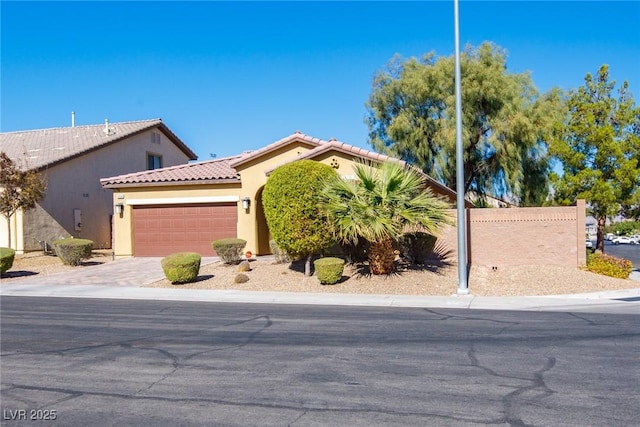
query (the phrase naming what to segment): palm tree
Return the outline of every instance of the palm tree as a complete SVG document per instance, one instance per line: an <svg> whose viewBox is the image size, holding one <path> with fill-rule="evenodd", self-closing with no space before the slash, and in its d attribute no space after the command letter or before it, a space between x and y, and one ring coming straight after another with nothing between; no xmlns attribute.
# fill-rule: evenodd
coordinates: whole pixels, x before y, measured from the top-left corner
<svg viewBox="0 0 640 427"><path fill-rule="evenodd" d="M359 239L366 239L371 245L368 253L369 265L372 274L388 274L393 271L395 257L393 242L412 226L435 235L445 224L450 224L451 220L447 214L448 203L434 196L430 189L425 185L424 175L419 171L396 162L386 162L379 165L359 163L354 166L356 180L345 180L339 177L332 178L326 185L321 201L321 207L327 216L336 238L342 243L357 243Z"/></svg>

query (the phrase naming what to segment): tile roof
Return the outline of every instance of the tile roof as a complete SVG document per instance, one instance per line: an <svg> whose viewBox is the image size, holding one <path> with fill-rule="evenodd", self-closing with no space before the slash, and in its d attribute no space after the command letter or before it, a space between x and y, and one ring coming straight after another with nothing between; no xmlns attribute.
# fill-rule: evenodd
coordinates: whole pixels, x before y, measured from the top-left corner
<svg viewBox="0 0 640 427"><path fill-rule="evenodd" d="M245 163L249 161L276 150L281 147L285 146L290 143L297 141L305 143L311 146L317 147L326 142L318 138L312 137L304 134L299 131L295 131L294 133L288 136L259 149L245 153L236 161L232 162L231 166L234 167Z"/></svg>
<svg viewBox="0 0 640 427"><path fill-rule="evenodd" d="M24 162L23 168L38 170L68 160L152 128L157 127L192 160L198 159L196 155L159 119L113 123L108 123L108 131L106 133L107 124L66 127L0 133L0 151L5 152L13 161Z"/></svg>
<svg viewBox="0 0 640 427"><path fill-rule="evenodd" d="M101 183L104 188L116 188L152 185L210 183L240 182L240 177L235 168L237 166L271 152L292 142L304 142L315 148L301 154L295 158L282 163L281 165L303 159L311 159L323 153L330 151L337 151L375 162L394 161L405 165L404 161L368 150L356 147L333 139L328 141L312 137L297 131L295 133L268 145L258 150L252 151L235 156L198 163L194 163L102 179ZM440 183L418 169L424 176L426 181L441 192L455 198L455 191ZM272 172L275 168L264 171L267 175Z"/></svg>
<svg viewBox="0 0 640 427"><path fill-rule="evenodd" d="M234 156L200 162L180 165L164 168L133 173L102 179L100 181L103 188L113 188L134 187L154 185L170 185L214 183L240 183L240 178L238 173L230 165L231 162L236 160L242 156Z"/></svg>
<svg viewBox="0 0 640 427"><path fill-rule="evenodd" d="M401 163L403 166L407 162L372 151L360 148L333 139L327 142L323 140L323 144L314 149L300 155L299 159L310 159L329 151L336 151L352 155L375 162L382 162L389 161Z"/></svg>
<svg viewBox="0 0 640 427"><path fill-rule="evenodd" d="M283 163L286 164L298 160L311 159L329 151L336 151L362 158L369 161L378 162L387 162L385 161L397 162L403 165L407 165L405 161L368 150L360 148L333 139L329 141L320 141L321 145L303 154L296 158ZM438 189L444 194L455 197L456 192L443 184L437 181L418 168L414 168L422 174L425 180L429 185ZM264 171L268 174L271 173L275 168Z"/></svg>

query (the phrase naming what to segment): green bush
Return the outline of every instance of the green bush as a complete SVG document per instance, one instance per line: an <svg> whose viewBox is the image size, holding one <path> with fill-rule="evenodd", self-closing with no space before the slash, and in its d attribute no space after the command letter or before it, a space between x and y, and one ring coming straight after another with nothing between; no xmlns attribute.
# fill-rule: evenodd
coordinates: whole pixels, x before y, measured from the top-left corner
<svg viewBox="0 0 640 427"><path fill-rule="evenodd" d="M437 239L435 236L422 232L404 233L398 241L399 249L402 257L414 264L424 264L432 253Z"/></svg>
<svg viewBox="0 0 640 427"><path fill-rule="evenodd" d="M186 283L194 281L198 275L201 263L201 255L193 252L181 252L177 253L171 254L161 260L161 265L166 278L173 283Z"/></svg>
<svg viewBox="0 0 640 427"><path fill-rule="evenodd" d="M316 274L321 284L336 284L342 277L345 262L343 259L334 257L325 257L314 261L314 265L316 272Z"/></svg>
<svg viewBox="0 0 640 427"><path fill-rule="evenodd" d="M587 256L587 270L595 273L617 278L628 279L633 269L633 265L630 260L623 259L597 252Z"/></svg>
<svg viewBox="0 0 640 427"><path fill-rule="evenodd" d="M241 259L243 250L246 245L246 240L235 238L227 238L218 240L212 242L212 248L225 264L237 264Z"/></svg>
<svg viewBox="0 0 640 427"><path fill-rule="evenodd" d="M305 275L311 276L311 255L322 252L330 247L334 242L334 236L318 206L320 195L328 179L336 175L335 170L330 166L311 160L300 160L277 167L270 175L263 190L262 201L268 227L279 247L289 255L298 259L306 258Z"/></svg>
<svg viewBox="0 0 640 427"><path fill-rule="evenodd" d="M271 239L269 243L271 251L275 258L276 263L280 264L284 263L288 263L292 261L288 254L282 249L278 246L276 241Z"/></svg>
<svg viewBox="0 0 640 427"><path fill-rule="evenodd" d="M359 239L357 243L347 242L339 242L338 245L340 251L345 258L347 263L360 263L368 260L368 252L370 249L371 244L366 239L362 238L363 239Z"/></svg>
<svg viewBox="0 0 640 427"><path fill-rule="evenodd" d="M9 270L12 266L14 261L15 255L15 250L8 248L4 247L0 247L0 274L2 274Z"/></svg>
<svg viewBox="0 0 640 427"><path fill-rule="evenodd" d="M76 266L80 265L82 261L91 257L94 242L86 239L67 238L65 239L56 240L52 242L55 253L65 265Z"/></svg>

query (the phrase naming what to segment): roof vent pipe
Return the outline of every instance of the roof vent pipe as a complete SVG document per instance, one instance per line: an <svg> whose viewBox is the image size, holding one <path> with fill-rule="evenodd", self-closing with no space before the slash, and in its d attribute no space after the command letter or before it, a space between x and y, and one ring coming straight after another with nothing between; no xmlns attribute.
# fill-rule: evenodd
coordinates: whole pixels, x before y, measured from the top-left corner
<svg viewBox="0 0 640 427"><path fill-rule="evenodd" d="M71 114L71 127L75 127L75 112L72 111Z"/></svg>
<svg viewBox="0 0 640 427"><path fill-rule="evenodd" d="M109 133L109 122L107 117L105 120L105 127L104 131L105 135L108 135Z"/></svg>

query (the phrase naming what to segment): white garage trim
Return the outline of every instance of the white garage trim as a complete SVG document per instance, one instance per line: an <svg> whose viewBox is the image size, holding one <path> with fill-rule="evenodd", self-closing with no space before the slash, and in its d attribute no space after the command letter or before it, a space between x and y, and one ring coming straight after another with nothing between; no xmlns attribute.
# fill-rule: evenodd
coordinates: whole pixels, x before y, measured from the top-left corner
<svg viewBox="0 0 640 427"><path fill-rule="evenodd" d="M203 196L201 197L189 197L167 198L137 199L129 199L124 202L128 205L162 205L185 204L213 203L237 202L240 200L239 196Z"/></svg>

